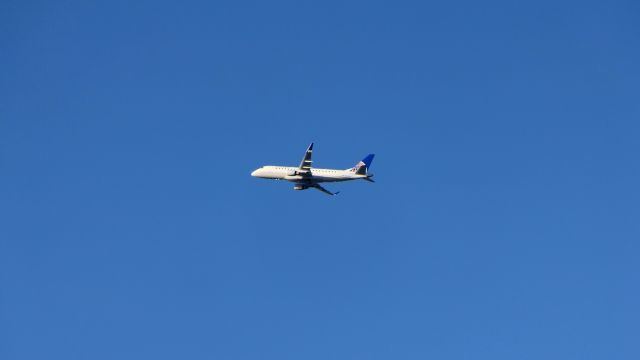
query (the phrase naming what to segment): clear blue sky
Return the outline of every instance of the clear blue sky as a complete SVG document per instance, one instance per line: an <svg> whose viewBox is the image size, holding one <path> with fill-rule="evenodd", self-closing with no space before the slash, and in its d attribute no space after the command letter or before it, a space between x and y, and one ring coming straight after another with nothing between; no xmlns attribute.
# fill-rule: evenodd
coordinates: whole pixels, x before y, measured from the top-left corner
<svg viewBox="0 0 640 360"><path fill-rule="evenodd" d="M6 1L0 5L0 354L2 360L43 359L510 359L640 359L640 164L640 7L636 1L487 1L421 2L221 1L179 2L148 1ZM310 141L315 141L314 166L348 168L372 151L377 183L349 183L326 186L343 193L333 198L316 191L292 191L292 184L251 178L249 172L264 164L296 165Z"/></svg>

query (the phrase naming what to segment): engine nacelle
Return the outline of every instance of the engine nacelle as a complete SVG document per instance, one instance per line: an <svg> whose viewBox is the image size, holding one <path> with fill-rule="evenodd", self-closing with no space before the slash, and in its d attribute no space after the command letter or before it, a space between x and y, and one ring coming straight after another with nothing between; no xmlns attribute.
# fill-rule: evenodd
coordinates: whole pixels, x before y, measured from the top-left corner
<svg viewBox="0 0 640 360"><path fill-rule="evenodd" d="M308 186L304 185L301 185L297 184L299 185L294 185L294 190L304 190L308 189Z"/></svg>
<svg viewBox="0 0 640 360"><path fill-rule="evenodd" d="M294 176L298 175L298 172L295 170L291 170L293 171L289 171L287 174L287 176Z"/></svg>

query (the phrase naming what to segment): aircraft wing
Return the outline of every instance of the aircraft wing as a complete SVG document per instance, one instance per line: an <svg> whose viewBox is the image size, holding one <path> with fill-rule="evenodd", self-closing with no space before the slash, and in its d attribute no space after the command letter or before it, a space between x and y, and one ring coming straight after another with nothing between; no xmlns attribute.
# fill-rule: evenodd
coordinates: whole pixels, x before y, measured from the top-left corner
<svg viewBox="0 0 640 360"><path fill-rule="evenodd" d="M336 195L340 192L333 193L329 191L323 187L317 184L312 185L309 187L312 187L316 189L329 195Z"/></svg>
<svg viewBox="0 0 640 360"><path fill-rule="evenodd" d="M313 143L311 143L307 149L303 158L299 166L299 171L302 173L306 173L310 172L312 161L312 157Z"/></svg>

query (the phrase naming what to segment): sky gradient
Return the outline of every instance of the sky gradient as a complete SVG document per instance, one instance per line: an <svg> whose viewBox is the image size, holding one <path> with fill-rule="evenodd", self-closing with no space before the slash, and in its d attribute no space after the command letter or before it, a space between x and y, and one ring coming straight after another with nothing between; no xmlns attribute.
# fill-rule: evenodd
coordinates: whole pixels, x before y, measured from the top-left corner
<svg viewBox="0 0 640 360"><path fill-rule="evenodd" d="M634 1L337 2L163 1L8 1L0 5L0 354L1 360L52 359L506 359L640 359L640 189L640 101L640 6ZM357 182L326 185L339 196L330 197L317 191L292 191L293 184L252 178L249 173L261 165L297 165L312 140L315 167L349 168L369 153L377 153L371 168L377 183Z"/></svg>

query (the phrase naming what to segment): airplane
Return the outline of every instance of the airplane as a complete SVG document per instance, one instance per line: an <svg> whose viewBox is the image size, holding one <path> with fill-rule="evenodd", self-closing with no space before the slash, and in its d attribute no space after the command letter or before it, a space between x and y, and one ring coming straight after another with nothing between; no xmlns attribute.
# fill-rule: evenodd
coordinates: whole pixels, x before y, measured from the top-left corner
<svg viewBox="0 0 640 360"><path fill-rule="evenodd" d="M285 180L295 183L294 190L304 190L313 188L329 195L337 195L339 192L334 193L321 186L320 183L329 182L338 182L356 180L365 180L371 182L375 182L370 178L374 176L368 172L375 154L369 154L362 160L353 167L346 170L311 168L312 160L313 143L311 143L307 149L301 162L298 167L276 166L264 166L257 169L251 173L251 176L266 179Z"/></svg>

